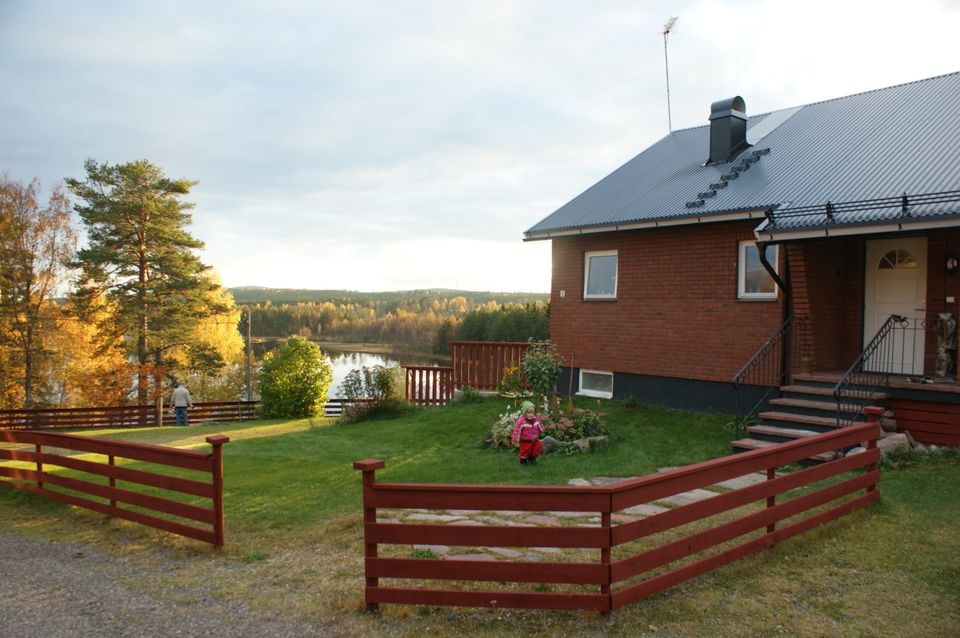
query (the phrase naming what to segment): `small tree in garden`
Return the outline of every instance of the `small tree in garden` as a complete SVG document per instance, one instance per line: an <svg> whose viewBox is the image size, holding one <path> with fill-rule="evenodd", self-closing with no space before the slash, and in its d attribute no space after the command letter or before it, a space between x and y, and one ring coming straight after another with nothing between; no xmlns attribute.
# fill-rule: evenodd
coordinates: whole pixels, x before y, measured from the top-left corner
<svg viewBox="0 0 960 638"><path fill-rule="evenodd" d="M260 415L267 417L306 417L320 415L328 398L327 392L332 382L332 370L331 365L318 346L299 337L293 337L279 350L269 353L264 358L261 373L261 392Z"/></svg>
<svg viewBox="0 0 960 638"><path fill-rule="evenodd" d="M543 405L546 398L555 394L555 387L562 370L562 358L557 352L554 344L548 340L544 341L531 341L529 349L522 359L520 367L532 391L535 405Z"/></svg>

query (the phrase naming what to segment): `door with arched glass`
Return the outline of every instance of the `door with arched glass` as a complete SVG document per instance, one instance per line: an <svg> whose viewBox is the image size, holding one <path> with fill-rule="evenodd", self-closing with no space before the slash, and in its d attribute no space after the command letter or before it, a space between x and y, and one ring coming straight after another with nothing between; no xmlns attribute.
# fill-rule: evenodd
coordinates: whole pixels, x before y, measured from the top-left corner
<svg viewBox="0 0 960 638"><path fill-rule="evenodd" d="M895 332L893 346L885 349L893 355L892 366L888 371L903 374L923 374L924 334L922 321L925 317L926 307L926 264L927 242L925 237L911 237L868 241L866 251L864 338L864 346L869 343L890 315L895 314L910 318L909 330ZM870 368L877 369L876 363Z"/></svg>

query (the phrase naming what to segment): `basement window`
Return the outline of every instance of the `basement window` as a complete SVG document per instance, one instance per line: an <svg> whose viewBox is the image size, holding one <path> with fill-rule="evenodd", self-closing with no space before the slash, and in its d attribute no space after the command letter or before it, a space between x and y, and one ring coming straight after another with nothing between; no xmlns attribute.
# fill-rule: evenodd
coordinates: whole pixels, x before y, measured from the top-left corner
<svg viewBox="0 0 960 638"><path fill-rule="evenodd" d="M616 250L585 252L584 288L583 299L616 299L617 289L617 267L618 257Z"/></svg>
<svg viewBox="0 0 960 638"><path fill-rule="evenodd" d="M738 298L750 300L777 300L778 291L774 280L762 265L759 258L759 251L755 241L742 241L739 245L738 274ZM775 271L779 273L779 250L777 245L767 245L765 251L766 260L773 266Z"/></svg>
<svg viewBox="0 0 960 638"><path fill-rule="evenodd" d="M588 370L580 369L579 390L578 394L593 397L610 399L613 395L613 373L611 372Z"/></svg>

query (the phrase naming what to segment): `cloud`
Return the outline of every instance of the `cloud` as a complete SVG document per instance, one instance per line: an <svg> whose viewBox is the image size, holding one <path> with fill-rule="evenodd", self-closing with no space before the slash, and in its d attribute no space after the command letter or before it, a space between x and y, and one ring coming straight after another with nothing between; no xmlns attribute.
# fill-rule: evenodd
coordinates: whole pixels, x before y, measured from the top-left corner
<svg viewBox="0 0 960 638"><path fill-rule="evenodd" d="M925 0L839 3L814 0L801 5L757 1L601 2L491 0L487 2L376 1L332 2L71 2L51 0L44 3L0 3L0 84L16 88L0 94L0 167L21 180L39 176L47 185L66 176L80 177L84 158L117 163L146 157L174 176L197 180L193 233L208 244L203 259L219 269L227 283L289 286L322 273L326 287L384 288L383 281L416 288L476 280L484 288L507 288L522 278L538 291L549 288L548 244L522 244L522 232L667 133L661 26L669 16L680 16L669 46L674 127L705 125L711 101L739 93L753 114L957 70L953 35L960 25L957 6ZM523 262L538 279L510 275L511 251L535 256ZM452 252L457 266L435 267L436 255Z"/></svg>

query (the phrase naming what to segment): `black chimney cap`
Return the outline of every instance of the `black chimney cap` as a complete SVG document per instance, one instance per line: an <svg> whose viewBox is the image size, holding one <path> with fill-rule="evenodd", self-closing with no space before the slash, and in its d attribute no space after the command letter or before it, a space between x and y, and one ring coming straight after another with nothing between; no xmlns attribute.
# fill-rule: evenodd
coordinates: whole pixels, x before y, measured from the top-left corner
<svg viewBox="0 0 960 638"><path fill-rule="evenodd" d="M711 106L710 123L710 143L708 164L714 165L724 163L734 159L738 153L749 146L746 137L746 124L745 103L742 97L736 96L714 102Z"/></svg>

